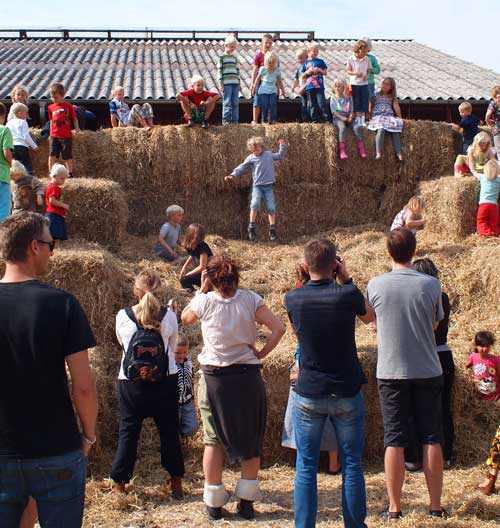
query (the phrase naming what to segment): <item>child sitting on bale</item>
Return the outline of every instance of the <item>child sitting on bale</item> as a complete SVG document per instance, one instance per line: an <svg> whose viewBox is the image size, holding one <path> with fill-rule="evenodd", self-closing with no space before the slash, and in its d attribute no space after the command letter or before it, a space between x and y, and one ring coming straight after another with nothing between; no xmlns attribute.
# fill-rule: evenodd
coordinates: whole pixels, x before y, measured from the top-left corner
<svg viewBox="0 0 500 528"><path fill-rule="evenodd" d="M250 216L248 231L248 237L250 241L255 241L257 237L255 224L258 212L261 205L262 198L264 198L269 221L269 237L271 241L277 240L276 221L276 208L273 188L275 179L274 161L283 159L287 148L284 138L279 140L279 150L276 154L268 150L264 150L264 138L260 137L252 137L247 142L247 147L251 154L246 158L244 162L234 169L230 175L225 177L225 181L229 181L243 174L248 168L252 167L252 175L253 181Z"/></svg>
<svg viewBox="0 0 500 528"><path fill-rule="evenodd" d="M142 127L148 129L153 126L153 120L154 116L152 106L148 103L144 103L143 105L137 104L133 105L131 110L128 104L124 100L125 94L125 90L123 86L116 86L113 90L112 95L112 99L109 104L111 122L112 128L129 126L138 127Z"/></svg>
<svg viewBox="0 0 500 528"><path fill-rule="evenodd" d="M216 102L220 97L217 93L211 92L205 90L205 83L204 78L198 75L194 75L191 80L191 89L179 93L177 97L184 113L184 118L188 126L192 126L195 124L201 124L202 128L207 128L209 125L209 119L215 108Z"/></svg>
<svg viewBox="0 0 500 528"><path fill-rule="evenodd" d="M12 192L13 212L22 211L35 211L39 208L42 208L44 204L45 188L44 184L37 178L28 174L25 167L20 161L14 160L11 167L10 172L12 184L11 187Z"/></svg>
<svg viewBox="0 0 500 528"><path fill-rule="evenodd" d="M476 174L480 184L480 189L479 206L477 214L477 231L480 236L487 237L498 237L500 232L499 225L498 200L500 189L499 166L497 160L489 160L484 167L483 174Z"/></svg>
<svg viewBox="0 0 500 528"><path fill-rule="evenodd" d="M181 223L183 218L184 212L183 208L177 205L170 205L166 210L167 223L162 224L155 249L155 253L160 257L168 261L172 261L176 260L178 256L176 250L181 231Z"/></svg>
<svg viewBox="0 0 500 528"><path fill-rule="evenodd" d="M467 151L467 155L459 154L456 159L454 169L455 176L457 177L473 175L479 177L478 175L483 174L485 164L490 160L495 160L495 149L492 148L490 135L485 132L481 132L476 135L472 144Z"/></svg>
<svg viewBox="0 0 500 528"><path fill-rule="evenodd" d="M413 196L399 213L395 217L391 226L390 231L401 228L405 228L409 229L415 234L417 229L423 229L426 223L424 216L425 206L422 196Z"/></svg>

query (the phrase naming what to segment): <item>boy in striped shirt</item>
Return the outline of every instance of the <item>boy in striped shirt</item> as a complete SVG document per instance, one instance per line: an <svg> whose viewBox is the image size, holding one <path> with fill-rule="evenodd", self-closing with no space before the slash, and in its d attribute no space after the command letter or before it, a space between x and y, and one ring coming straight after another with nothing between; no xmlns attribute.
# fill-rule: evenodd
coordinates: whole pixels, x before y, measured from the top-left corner
<svg viewBox="0 0 500 528"><path fill-rule="evenodd" d="M222 125L233 124L239 123L239 89L240 77L238 60L234 53L238 42L233 34L226 36L224 47L224 54L220 56L218 69L219 77L220 89L223 94Z"/></svg>

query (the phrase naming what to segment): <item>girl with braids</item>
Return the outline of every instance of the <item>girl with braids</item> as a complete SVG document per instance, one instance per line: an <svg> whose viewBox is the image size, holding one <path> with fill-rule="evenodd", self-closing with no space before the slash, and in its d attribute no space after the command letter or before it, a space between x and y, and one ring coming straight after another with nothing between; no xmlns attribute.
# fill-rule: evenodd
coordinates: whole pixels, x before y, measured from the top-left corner
<svg viewBox="0 0 500 528"><path fill-rule="evenodd" d="M162 289L160 276L154 270L143 270L136 278L133 291L139 303L119 311L116 318L116 333L118 341L123 349L123 353L118 384L120 411L119 442L110 475L114 482L114 492L125 492L127 484L132 477L137 453L137 447L143 419L149 417L153 418L158 429L160 437L161 464L171 477L170 485L173 498L179 499L183 497L182 478L184 474L184 464L178 427L178 403L177 370L174 354L178 332L177 318L174 311L162 309L159 299ZM164 372L160 372L161 368L144 366L148 357L164 368ZM159 345L158 349L154 350L155 336ZM128 362L133 350L134 363Z"/></svg>
<svg viewBox="0 0 500 528"><path fill-rule="evenodd" d="M203 339L203 348L198 358L202 372L198 386L198 402L203 423L205 448L203 462L205 479L204 498L209 518L215 520L223 517L222 506L228 502L229 497L222 480L223 465L225 455L231 461L241 461L241 475L233 495L240 500L237 509L239 515L246 519L254 519L253 502L261 497L257 477L260 464L261 448L265 429L267 408L265 387L261 375L261 360L275 348L286 330L283 323L266 307L262 298L252 291L239 289L239 268L229 256L221 255L210 258L203 276L200 289L182 313L181 319L184 324L192 324L200 320ZM264 346L259 350L256 345L257 335L256 323L261 323L272 332Z"/></svg>

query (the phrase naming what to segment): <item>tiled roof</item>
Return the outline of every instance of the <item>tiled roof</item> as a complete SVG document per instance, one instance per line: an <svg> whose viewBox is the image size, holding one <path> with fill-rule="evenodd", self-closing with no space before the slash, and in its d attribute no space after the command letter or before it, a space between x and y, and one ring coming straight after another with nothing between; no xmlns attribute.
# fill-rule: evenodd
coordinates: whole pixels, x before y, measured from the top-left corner
<svg viewBox="0 0 500 528"><path fill-rule="evenodd" d="M0 39L0 99L7 99L12 88L17 84L27 85L31 99L46 99L51 82L62 82L67 88L67 98L77 100L90 100L109 99L112 86L120 84L125 87L126 97L133 99L151 99L166 100L175 98L176 93L188 87L191 76L197 72L205 78L207 89L217 88L217 58L223 48L223 40L151 40L129 39L110 40L94 39L46 39ZM376 78L380 81L384 76L393 76L398 84L398 94L401 99L443 100L456 99L487 100L492 86L500 83L500 75L492 71L475 65L413 41L396 41L380 40L373 42L373 50L381 65L381 74ZM318 40L321 49L320 55L328 64L327 96L333 80L338 73L343 73L345 61L351 52L354 40ZM293 98L298 96L290 91L296 67L295 51L304 45L304 40L277 40L273 49L278 52L287 96ZM257 40L241 40L238 52L241 64L242 96L249 99L253 56L261 43Z"/></svg>

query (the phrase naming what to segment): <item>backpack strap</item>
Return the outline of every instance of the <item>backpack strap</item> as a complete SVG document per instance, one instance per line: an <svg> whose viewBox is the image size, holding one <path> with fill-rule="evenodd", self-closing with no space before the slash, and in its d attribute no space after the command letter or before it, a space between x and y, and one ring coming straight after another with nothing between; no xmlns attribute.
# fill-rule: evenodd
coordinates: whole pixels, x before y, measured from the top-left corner
<svg viewBox="0 0 500 528"><path fill-rule="evenodd" d="M134 322L137 327L140 328L141 328L141 326L138 322L135 316L135 314L131 306L126 306L125 308L125 312L126 314L132 322Z"/></svg>

